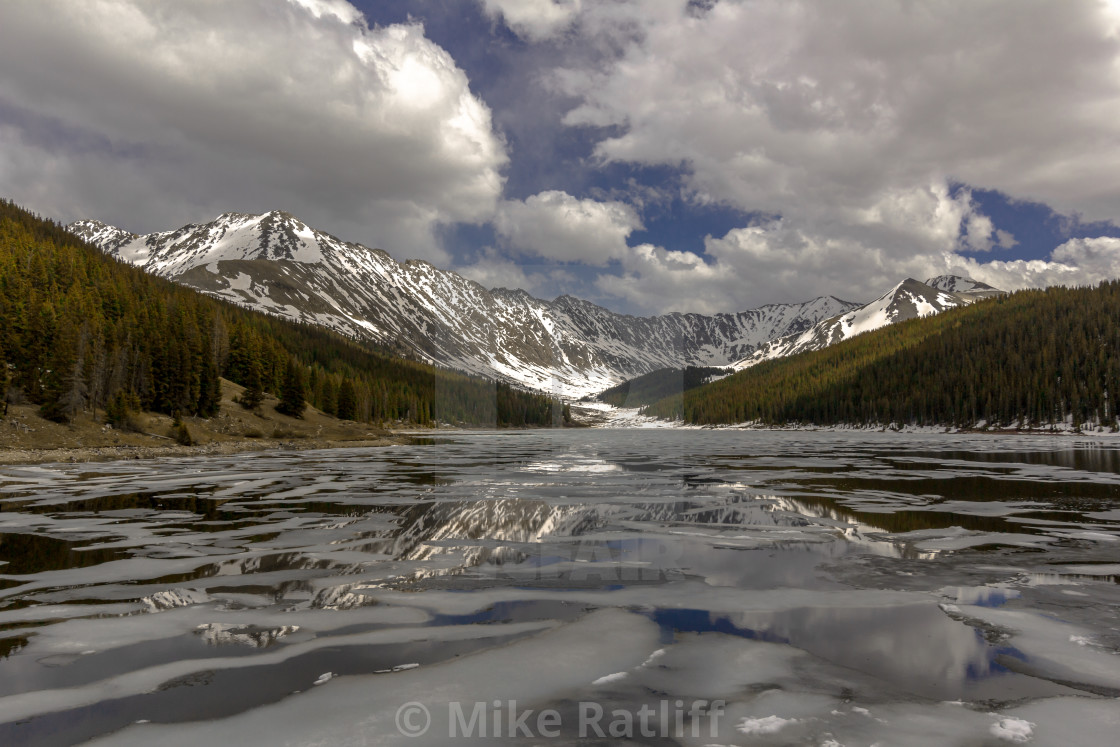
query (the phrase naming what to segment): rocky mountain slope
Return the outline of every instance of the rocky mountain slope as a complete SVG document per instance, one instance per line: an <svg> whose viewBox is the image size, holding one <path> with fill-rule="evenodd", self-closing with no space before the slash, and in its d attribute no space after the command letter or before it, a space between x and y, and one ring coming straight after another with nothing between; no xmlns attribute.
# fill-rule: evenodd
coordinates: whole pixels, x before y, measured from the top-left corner
<svg viewBox="0 0 1120 747"><path fill-rule="evenodd" d="M1006 293L988 285L956 276L943 275L923 282L908 278L871 303L824 320L807 330L771 340L758 348L750 355L732 365L740 370L765 361L823 348L862 333L895 323L942 312L947 309L967 305L975 301Z"/></svg>
<svg viewBox="0 0 1120 747"><path fill-rule="evenodd" d="M708 315L675 313L654 317L625 316L568 295L546 302L519 290L491 289L421 261L398 262L382 251L347 242L310 227L288 213L272 212L261 215L226 213L209 222L141 236L89 219L68 226L72 232L121 260L216 297L293 320L325 326L352 337L397 347L423 360L574 398L595 393L629 378L664 367L725 366L748 357L771 339L810 333L818 323L857 309L857 304L826 296L802 303L769 305L739 313Z"/></svg>
<svg viewBox="0 0 1120 747"><path fill-rule="evenodd" d="M951 275L942 275L926 280L926 285L941 290L962 294L975 300L1004 294L1007 292L995 288L989 285L963 277Z"/></svg>

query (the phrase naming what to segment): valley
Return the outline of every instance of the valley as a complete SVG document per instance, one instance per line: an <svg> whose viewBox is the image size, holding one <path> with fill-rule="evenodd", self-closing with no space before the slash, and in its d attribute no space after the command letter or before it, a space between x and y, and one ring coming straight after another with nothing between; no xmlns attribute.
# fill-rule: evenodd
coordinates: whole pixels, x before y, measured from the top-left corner
<svg viewBox="0 0 1120 747"><path fill-rule="evenodd" d="M909 278L867 306L827 295L799 303L773 304L740 312L711 315L676 313L647 318L621 314L568 295L546 302L520 290L488 289L461 276L420 261L397 262L388 253L348 242L314 229L288 213L272 212L259 215L227 213L208 223L140 236L95 220L79 220L67 229L112 257L211 296L289 320L325 327L353 339L379 345L426 362L491 378L566 399L594 395L625 380L663 368L747 366L767 360L821 348L864 331L968 304L1003 291L948 275L923 283Z"/></svg>

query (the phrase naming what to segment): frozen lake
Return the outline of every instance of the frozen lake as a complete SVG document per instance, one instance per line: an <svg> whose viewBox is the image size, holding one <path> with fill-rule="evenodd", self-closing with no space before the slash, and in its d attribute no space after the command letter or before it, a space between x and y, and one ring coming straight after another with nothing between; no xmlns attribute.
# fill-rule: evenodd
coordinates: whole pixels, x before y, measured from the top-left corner
<svg viewBox="0 0 1120 747"><path fill-rule="evenodd" d="M581 736L651 744L962 745L1115 743L1120 709L1120 443L1073 438L599 429L587 430L440 434L388 448L253 454L163 461L7 467L0 477L0 744L441 744L476 736L479 742L567 745Z"/></svg>

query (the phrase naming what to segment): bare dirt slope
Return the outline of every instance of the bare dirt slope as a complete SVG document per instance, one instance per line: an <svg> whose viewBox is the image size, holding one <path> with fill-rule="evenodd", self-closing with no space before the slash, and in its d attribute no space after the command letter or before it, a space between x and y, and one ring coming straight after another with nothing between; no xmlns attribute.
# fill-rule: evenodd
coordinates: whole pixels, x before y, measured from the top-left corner
<svg viewBox="0 0 1120 747"><path fill-rule="evenodd" d="M308 406L301 418L291 418L275 411L278 399L268 394L258 411L250 412L235 402L243 387L223 379L220 412L211 419L187 417L183 421L195 445L187 446L177 444L172 417L154 413L141 413L133 416L133 429L117 429L105 424L104 412L85 413L70 424L55 423L39 416L37 405L11 405L5 418L0 419L0 464L35 463L58 461L97 461L118 459L229 453L280 448L327 448L341 446L377 446L400 442L391 432L368 424L341 420Z"/></svg>

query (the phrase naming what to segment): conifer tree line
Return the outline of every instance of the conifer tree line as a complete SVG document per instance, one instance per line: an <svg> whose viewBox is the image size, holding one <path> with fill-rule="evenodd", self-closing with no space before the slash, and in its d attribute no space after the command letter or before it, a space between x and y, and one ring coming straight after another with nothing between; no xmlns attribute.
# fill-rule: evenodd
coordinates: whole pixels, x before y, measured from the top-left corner
<svg viewBox="0 0 1120 747"><path fill-rule="evenodd" d="M8 201L0 200L0 392L39 405L44 416L64 422L83 412L106 409L111 418L126 408L207 417L216 414L221 397L220 376L246 387L243 401L257 406L266 392L280 397L279 411L299 417L306 402L339 418L378 423L404 422L424 425L439 421L472 425L552 425L554 403L552 398L393 356L319 328L270 317L210 298L107 256L52 222L39 218Z"/></svg>
<svg viewBox="0 0 1120 747"><path fill-rule="evenodd" d="M625 381L598 394L596 398L601 401L617 407L638 407L654 403L666 397L699 387L713 377L732 373L732 369L688 366L684 368L663 368Z"/></svg>
<svg viewBox="0 0 1120 747"><path fill-rule="evenodd" d="M972 426L982 422L990 426L1046 427L1055 424L1118 426L1117 399L1120 395L1120 281L1109 281L1092 288L1054 288L1022 291L873 331L821 350L759 364L720 381L656 402L643 410L647 414L701 424L756 422L769 425L800 424L896 424Z"/></svg>

